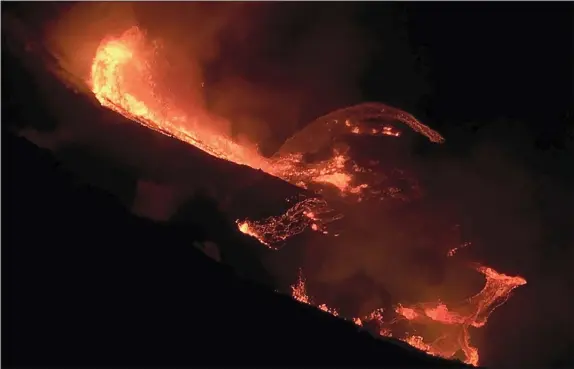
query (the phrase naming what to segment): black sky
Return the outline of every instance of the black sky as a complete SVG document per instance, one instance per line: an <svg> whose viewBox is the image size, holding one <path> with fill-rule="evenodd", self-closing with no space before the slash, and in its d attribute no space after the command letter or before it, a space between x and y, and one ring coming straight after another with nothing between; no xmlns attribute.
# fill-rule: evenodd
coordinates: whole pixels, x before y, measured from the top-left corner
<svg viewBox="0 0 574 369"><path fill-rule="evenodd" d="M515 295L504 309L496 312L486 335L497 344L485 345L485 360L502 365L547 365L572 363L570 300L566 297L573 286L568 267L574 264L573 153L573 11L571 2L424 2L374 3L289 3L239 6L233 10L211 10L223 24L216 36L208 35L204 45L210 46L198 59L206 82L206 103L216 112L239 121L236 131L246 130L255 138L269 141L269 152L299 127L335 109L363 101L379 101L404 109L441 133L447 140L440 152L421 145L421 170L444 203L462 213L473 214L460 221L484 248L470 251L477 258L510 273L520 273L528 279L530 285ZM158 21L157 10L141 5L137 18L152 34L177 36L182 46L195 35L180 32L189 16L174 4L163 6L164 22ZM20 4L23 13L35 20L57 19L62 7L32 8ZM242 119L265 122L255 128L241 125ZM167 32L165 22L175 25Z"/></svg>
<svg viewBox="0 0 574 369"><path fill-rule="evenodd" d="M565 298L571 285L567 270L573 254L572 131L572 36L572 3L473 2L469 3L316 3L244 4L230 12L210 9L223 20L217 36L200 43L207 52L201 59L210 109L235 121L235 131L246 131L270 152L298 128L335 109L364 101L380 101L406 110L442 134L448 142L439 149L420 147L420 171L437 197L436 215L440 216L452 209L460 215L462 227L476 243L469 252L472 258L509 273L523 274L532 286L517 293L504 309L496 312L485 336L494 343L480 345L485 362L503 365L565 364L571 360L571 318L567 312L573 305ZM140 20L161 35L167 28L153 13L145 10L139 12ZM179 26L170 27L182 46L186 43ZM176 4L165 14L186 14ZM371 257L373 249L366 249L365 260ZM512 342L518 343L518 348L509 348Z"/></svg>

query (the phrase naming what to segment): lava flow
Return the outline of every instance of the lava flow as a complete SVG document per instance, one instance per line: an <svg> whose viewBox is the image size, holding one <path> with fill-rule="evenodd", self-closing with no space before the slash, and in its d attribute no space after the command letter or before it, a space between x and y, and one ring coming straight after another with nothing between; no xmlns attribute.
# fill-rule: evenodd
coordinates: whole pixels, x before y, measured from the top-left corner
<svg viewBox="0 0 574 369"><path fill-rule="evenodd" d="M283 214L278 216L273 216L260 221L252 221L246 220L240 221L236 221L240 231L257 239L263 244L274 249L283 242L292 237L301 233L308 228L325 234L329 234L325 228L326 224L342 217L340 214L334 214L325 200L317 198L309 198L298 202Z"/></svg>
<svg viewBox="0 0 574 369"><path fill-rule="evenodd" d="M110 38L103 41L98 48L91 69L91 80L92 90L101 104L152 129L190 144L216 157L259 169L268 170L266 161L256 151L237 144L223 134L209 130L209 116L198 110L193 116L186 115L167 101L161 100L152 77L152 68L149 49L144 35L136 26L124 32L120 38Z"/></svg>
<svg viewBox="0 0 574 369"><path fill-rule="evenodd" d="M399 338L414 347L433 355L451 359L461 351L464 356L464 362L476 366L479 362L478 349L472 346L470 342L469 327L479 328L485 325L490 314L508 299L513 289L526 284L526 280L518 276L513 277L502 274L489 267L476 266L476 270L485 276L486 280L485 286L481 291L453 309L441 302L422 303L412 306L396 305L395 310L398 318L386 321L382 309L378 309L364 317L345 317L361 327L364 322L375 321L379 327L378 332L381 336L393 337L393 326L400 320L407 320L415 328L417 324L422 327L436 325L439 332L438 337L433 339L426 338L420 334L408 334ZM323 304L316 304L307 293L304 278L301 273L296 284L292 286L292 297L301 302L314 305L320 309L339 317L338 311Z"/></svg>
<svg viewBox="0 0 574 369"><path fill-rule="evenodd" d="M100 43L91 67L91 85L93 93L101 104L149 128L192 145L215 157L261 170L301 188L317 190L317 186L330 186L337 190L339 198L365 200L389 190L378 188L378 182L362 180L357 174L370 172L350 159L344 148L331 149L331 157L310 163L304 159L304 153L316 153L330 144L337 135L360 135L400 137L403 133L394 126L387 124L372 124L373 121L394 121L405 125L436 143L444 141L442 136L403 111L380 104L363 104L342 110L349 119L338 119L339 111L320 118L287 141L273 158L265 158L255 149L237 143L230 137L212 128L213 117L201 109L183 112L161 94L153 79L153 63L156 52L155 45L147 42L145 35L139 28L133 27L118 37L110 37ZM392 328L398 320L407 321L413 326L440 325L439 338L431 339L423 333L406 335L402 340L433 355L452 358L459 352L464 353L464 362L478 365L478 350L470 345L469 329L483 326L492 311L507 299L513 289L527 282L522 278L505 276L485 266L476 269L486 277L486 284L482 291L454 309L440 302L407 306L397 305L394 312L395 318L389 321L383 319L383 311L379 309L364 317L346 317L360 326L372 321L379 325L379 333L384 336L396 336ZM258 221L238 220L237 225L240 231L257 239L263 244L273 249L290 238L308 229L327 234L326 224L341 217L331 210L326 201L317 197L300 200L283 214ZM302 276L292 292L294 298L337 316L339 312L323 304L316 304L306 293ZM456 253L454 249L449 252L449 257Z"/></svg>
<svg viewBox="0 0 574 369"><path fill-rule="evenodd" d="M349 159L345 152L333 151L332 156L319 162L307 163L303 160L303 154L299 152L290 152L269 158L261 156L256 149L237 144L230 137L209 127L213 118L204 111L197 110L191 114L183 112L162 96L153 80L153 60L156 46L147 42L144 33L137 27L132 27L119 37L111 37L102 41L97 50L91 69L91 84L93 93L101 104L149 128L192 145L216 157L263 171L305 189L315 184L337 187L340 196L354 196L361 201L370 188L376 195L384 192L367 183L357 183L355 173L367 172ZM328 125L328 132L373 135L383 135L397 137L402 134L396 129L385 125L373 126L359 121L379 117L396 120L427 136L432 142L442 142L442 137L436 132L419 122L409 114L381 104L365 104L364 113L362 106L349 108L358 117L357 122L319 119L317 123ZM293 233L272 236L261 233L270 231L278 223L276 218L267 219L270 223L254 222L244 220L237 224L241 231L256 238L266 245L276 241L280 242L302 231L301 227L324 231L319 225L330 220L317 218L312 222L306 221L307 217L297 209L304 207L308 213L323 213L324 204L320 201L309 201L305 204L297 205L288 213L294 216L284 215L280 223L290 222L294 224L281 229L292 229ZM297 136L287 142L297 141ZM315 210L312 205L320 206Z"/></svg>

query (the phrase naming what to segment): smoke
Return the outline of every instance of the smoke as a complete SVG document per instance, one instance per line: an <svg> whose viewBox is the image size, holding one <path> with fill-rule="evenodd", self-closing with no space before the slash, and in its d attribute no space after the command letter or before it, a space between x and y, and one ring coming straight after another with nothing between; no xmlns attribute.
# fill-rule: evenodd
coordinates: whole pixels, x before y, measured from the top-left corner
<svg viewBox="0 0 574 369"><path fill-rule="evenodd" d="M326 8L317 4L213 3L77 3L64 9L46 25L47 42L68 71L84 80L89 80L89 69L99 42L106 37L117 36L135 24L143 29L157 48L154 75L162 94L184 111L204 109L226 119L229 123L218 128L233 136L236 140L256 143L265 154L272 154L284 140L309 121L334 109L360 101L361 97L357 84L376 43L365 37L363 30L354 19L358 8L350 4L337 4Z"/></svg>
<svg viewBox="0 0 574 369"><path fill-rule="evenodd" d="M567 297L572 289L571 267L574 263L572 232L572 191L568 184L530 162L541 153L532 149L529 135L512 122L499 122L473 135L471 145L461 152L454 152L448 143L458 139L445 133L447 146L438 147L439 154L413 159L411 171L424 183L427 195L421 202L375 210L360 206L356 211L346 211L346 220L354 231L326 244L314 238L312 247L306 244L298 260L310 280L335 287L354 275L362 274L384 286L394 298L415 302L442 298L448 301L461 299L481 288L482 278L466 267L464 261L479 260L505 273L523 275L528 281L505 306L494 314L485 332L492 344L481 345L487 362L519 364L547 363L548 359L572 346L572 304ZM361 100L357 84L374 45L363 36L361 27L352 21L354 7L340 3L322 7L315 4L261 3L111 3L78 3L65 9L48 25L48 43L71 73L87 81L92 58L99 43L106 36L117 35L134 25L139 25L148 32L150 40L159 40L157 71L161 87L182 109L203 108L228 120L230 125L220 124L237 139L257 143L265 154L272 154L285 139L307 122L330 111ZM168 184L157 185L147 178L140 178L132 211L159 220L169 219L188 197L190 190ZM51 136L29 135L46 147L56 148L75 140L95 141L96 131L83 127L78 117L72 127L61 128ZM129 163L161 172L176 172L180 167L154 168L167 160L144 154L146 148L114 148L117 156L130 156ZM473 243L449 260L445 251L466 241ZM284 254L276 254L271 264L285 264ZM377 292L363 297L367 305ZM524 346L516 349L508 342L518 342Z"/></svg>
<svg viewBox="0 0 574 369"><path fill-rule="evenodd" d="M89 84L91 64L97 48L104 38L118 36L135 24L147 33L148 46L155 48L153 71L157 92L183 111L220 116L224 119L209 119L219 132L231 135L239 143L256 143L264 154L272 154L284 140L309 121L334 109L359 100L357 83L372 45L366 41L359 26L352 21L356 8L349 5L337 5L327 8L315 4L211 3L79 3L58 7L44 8L41 34L47 47L68 73ZM71 114L54 132L39 134L27 129L26 136L46 147L58 149L70 144L102 145L118 155L124 153L131 158L126 161L133 166L133 156L145 149L107 146L118 144L98 131L79 114ZM155 163L139 162L141 173L157 170ZM184 194L171 194L174 199L187 198L189 190ZM144 200L138 195L138 203L157 203L162 201ZM57 117L62 118L62 109L55 109ZM151 196L154 191L142 191ZM167 216L160 211L159 218ZM171 193L178 190L171 186ZM66 105L60 100L57 105Z"/></svg>
<svg viewBox="0 0 574 369"><path fill-rule="evenodd" d="M422 160L418 168L439 205L453 209L465 238L472 241L472 245L459 252L456 257L479 261L508 274L518 274L526 278L528 284L516 291L511 299L491 316L491 322L481 333L485 336L477 344L484 349L484 362L502 365L564 365L573 358L566 348L574 345L571 333L574 322L570 313L574 308L571 299L565 297L574 285L570 269L574 262L573 254L572 211L574 207L571 180L564 170L568 162L568 151L555 148L543 150L536 145L535 134L525 123L509 120L499 120L489 123L475 124L479 129L470 134L458 136L461 142L473 142L460 151L447 146L444 154L432 155ZM509 347L504 342L517 342L515 346Z"/></svg>
<svg viewBox="0 0 574 369"><path fill-rule="evenodd" d="M202 86L201 91L208 110L232 121L232 135L240 140L246 138L258 144L264 152L271 153L290 135L313 118L336 108L358 100L357 80L364 67L364 60L369 50L358 26L351 22L353 7L343 14L337 5L327 8L311 4L286 4L242 3L233 4L181 3L160 4L144 3L135 5L138 18L146 30L165 41L165 50L169 55L171 77L166 78L167 84L178 90L177 96L192 96L190 91Z"/></svg>
<svg viewBox="0 0 574 369"><path fill-rule="evenodd" d="M136 21L133 7L131 3L93 2L89 3L77 3L63 8L49 20L45 22L43 34L49 49L58 56L60 61L69 72L85 81L89 79L90 67L97 48L102 39L122 32L133 25Z"/></svg>
<svg viewBox="0 0 574 369"><path fill-rule="evenodd" d="M395 207L391 204L378 211L363 205L356 209L344 211L347 231L353 230L326 244L312 240L312 244L305 245L302 257L311 295L315 295L318 301L329 303L329 290L348 285L340 293L357 300L357 309L368 310L376 307L377 288L366 293L364 279L347 282L355 276L365 275L386 290L395 301L414 302L443 300L447 303L461 301L482 289L485 280L468 266L468 262L477 261L509 275L522 275L529 283L518 289L506 304L495 312L486 328L471 332L473 341L481 350L482 363L504 365L564 365L572 360L570 350L573 344L571 332L574 324L571 313L574 308L568 293L574 285L572 275L574 239L572 231L572 211L574 207L571 177L563 171L569 164L568 150L556 148L542 150L537 146L533 134L524 123L508 120L500 120L481 124L482 128L473 133L451 135L445 134L447 141L418 156L410 147L401 154L410 158L402 169L409 170L419 181L425 191L422 199ZM468 241L472 243L451 257L446 256L447 250ZM509 342L517 343L511 348L507 346Z"/></svg>

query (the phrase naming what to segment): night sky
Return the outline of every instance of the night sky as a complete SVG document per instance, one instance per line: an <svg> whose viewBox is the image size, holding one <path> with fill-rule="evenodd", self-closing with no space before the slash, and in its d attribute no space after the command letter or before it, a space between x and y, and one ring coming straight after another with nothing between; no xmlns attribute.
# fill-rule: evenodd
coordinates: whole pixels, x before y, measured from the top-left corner
<svg viewBox="0 0 574 369"><path fill-rule="evenodd" d="M568 296L574 287L570 271L574 263L574 191L573 71L573 11L571 2L527 2L282 3L214 4L140 3L130 15L152 35L165 38L173 72L165 74L166 82L180 80L183 72L195 83L205 82L203 101L211 111L233 120L232 135L245 136L259 143L263 153L272 154L286 138L316 118L336 109L366 101L378 101L403 109L442 134L447 142L438 149L422 142L413 148L421 177L447 210L461 215L460 223L480 247L467 251L475 258L510 274L522 274L530 283L515 294L505 307L494 313L484 335L490 343L483 345L484 362L498 365L555 366L572 364L573 303ZM12 4L13 10L50 29L68 5L35 5L36 9ZM182 82L175 93L188 98L193 88ZM90 12L80 12L84 25Z"/></svg>
<svg viewBox="0 0 574 369"><path fill-rule="evenodd" d="M427 185L440 200L437 215L454 208L460 222L476 245L468 250L471 257L508 272L524 275L530 284L514 295L505 307L494 313L486 329L482 353L486 363L502 365L564 365L572 362L572 302L567 296L573 285L568 270L574 262L573 244L574 195L572 191L573 170L572 71L572 5L568 3L528 3L492 2L458 3L321 3L268 5L253 16L255 26L232 28L231 36L223 32L221 47L207 65L207 77L214 90L211 101L213 109L233 117L241 108L217 104L217 89L224 90L223 97L235 92L225 84L226 76L240 76L256 101L237 95L242 106L254 108L250 113L275 124L249 132L272 146L295 129L292 122L302 125L334 109L364 101L380 101L404 109L444 135L447 142L438 149L422 144L418 149L421 175L428 179ZM269 91L288 98L269 98Z"/></svg>

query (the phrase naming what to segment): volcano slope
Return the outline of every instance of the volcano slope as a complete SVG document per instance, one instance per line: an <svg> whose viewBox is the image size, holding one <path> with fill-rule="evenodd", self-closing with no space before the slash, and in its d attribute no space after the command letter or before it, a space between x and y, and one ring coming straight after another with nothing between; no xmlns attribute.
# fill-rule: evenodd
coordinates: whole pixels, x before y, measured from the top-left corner
<svg viewBox="0 0 574 369"><path fill-rule="evenodd" d="M7 31L3 36L3 69L11 71L3 81L5 90L10 92L3 106L5 121L10 119L10 126L39 145L48 147L65 167L78 174L79 179L109 192L120 200L123 206L137 211L143 201L159 197L158 202L169 203L165 219L185 225L190 221L203 222L209 239L218 243L221 248L234 245L224 250L226 261L254 279L263 282L270 279L253 256L268 251L254 239L239 232L234 222L229 232L221 232L221 217L214 225L214 218L193 209L196 191L208 189L211 197L230 205L225 208L228 218L233 220L242 217L263 217L283 210L286 197L306 192L295 186L256 170L213 157L194 147L146 128L100 105L90 93L84 93L74 85L67 85L53 73L48 72L47 67L55 68L46 52L42 52L41 46L30 41L31 49L23 49L24 42L15 37L9 37ZM165 196L145 193L146 188L155 186L176 194L173 202ZM257 191L257 197L244 195L254 192L253 188L267 188L269 191ZM144 210L142 215L153 217L154 209ZM3 24L6 29L20 35Z"/></svg>
<svg viewBox="0 0 574 369"><path fill-rule="evenodd" d="M5 225L3 256L5 272L3 280L4 316L3 364L9 367L142 365L153 366L266 364L271 365L365 365L423 367L450 367L463 365L432 357L396 343L375 339L349 323L238 278L226 267L213 261L191 246L192 241L201 241L206 237L200 228L165 225L131 215L111 196L99 190L78 184L78 180L71 174L64 172L52 155L27 141L4 132L5 163Z"/></svg>
<svg viewBox="0 0 574 369"><path fill-rule="evenodd" d="M166 158L183 153L180 162L203 169L200 179L208 182L218 174L226 172L230 179L245 171L276 188L289 185L244 167L223 163L188 146L136 125L105 109L96 109L87 101L36 70L35 76L3 47L4 91L11 101L3 101L3 129L5 189L4 277L2 282L4 303L3 365L9 367L162 366L220 365L375 365L386 367L462 367L462 364L431 357L404 344L385 339L376 339L354 325L239 277L231 269L208 258L191 245L212 238L208 217L200 227L189 221L172 224L160 223L132 215L121 201L121 183L129 190L129 185L146 174L156 181L165 173L159 164L151 174L136 165L141 151L127 155L135 175L120 165L113 173L124 173L124 178L98 187L108 187L110 193L85 185L86 177L100 178L96 164L105 166L127 156L109 154L106 161L92 160L72 150L66 155L56 149L56 155L14 135L13 131L29 126L51 129L66 121L82 121L85 137L92 138L90 149L97 156L100 142L111 140L143 146L157 158L167 151ZM227 229L215 227L223 234L221 248L240 250L246 240L240 240ZM84 173L80 177L63 168L71 167ZM198 212L214 212L206 203ZM72 156L77 162L70 166Z"/></svg>
<svg viewBox="0 0 574 369"><path fill-rule="evenodd" d="M7 102L8 107L20 111L19 129L28 128L26 136L38 144L52 149L62 162L93 182L99 180L105 189L120 197L127 206L132 206L137 180L170 185L178 190L187 189L184 197L200 189L206 189L221 202L225 200L233 206L228 209L231 217L236 217L239 208L242 216L258 216L259 203L235 201L243 197L242 191L255 185L274 188L266 193L259 192L258 196L265 203L274 202L284 206L284 197L306 192L284 181L248 167L217 158L181 141L157 133L102 106L82 82L65 71L41 43L32 41L18 29L7 26L4 22L2 44L4 52L3 66L12 72L5 77L4 84L11 92ZM97 166L109 168L108 177L124 177L123 180L102 180L102 170L97 170ZM30 109L31 105L37 106L37 110ZM93 165L83 165L88 160Z"/></svg>

